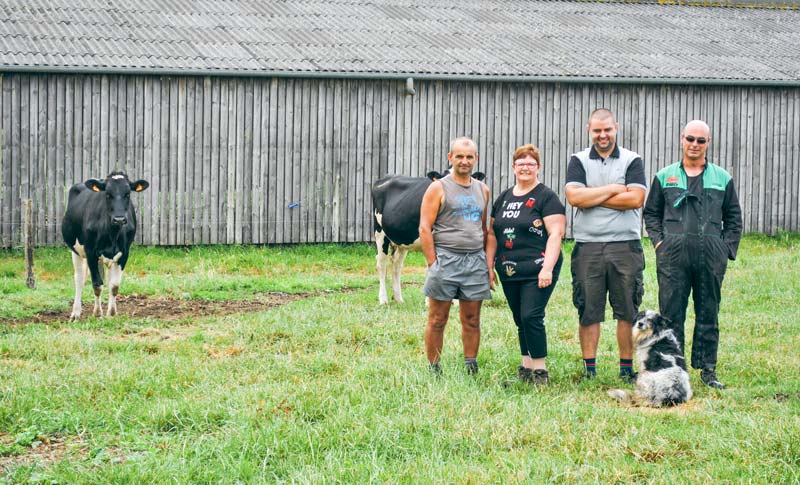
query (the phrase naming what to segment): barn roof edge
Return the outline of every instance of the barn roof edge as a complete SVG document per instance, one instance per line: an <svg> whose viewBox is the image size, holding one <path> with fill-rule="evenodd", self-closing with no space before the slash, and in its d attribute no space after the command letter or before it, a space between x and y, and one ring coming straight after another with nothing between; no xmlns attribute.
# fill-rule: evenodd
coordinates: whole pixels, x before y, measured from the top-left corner
<svg viewBox="0 0 800 485"><path fill-rule="evenodd" d="M476 74L415 73L411 72L403 73L345 71L254 70L180 69L120 67L26 66L0 65L0 76L4 73L88 74L93 75L122 74L134 75L207 77L266 77L289 78L339 79L390 80L404 80L411 78L419 80L465 82L533 82L579 84L637 84L660 85L690 85L800 87L800 79L753 79L638 77L564 76L532 76Z"/></svg>

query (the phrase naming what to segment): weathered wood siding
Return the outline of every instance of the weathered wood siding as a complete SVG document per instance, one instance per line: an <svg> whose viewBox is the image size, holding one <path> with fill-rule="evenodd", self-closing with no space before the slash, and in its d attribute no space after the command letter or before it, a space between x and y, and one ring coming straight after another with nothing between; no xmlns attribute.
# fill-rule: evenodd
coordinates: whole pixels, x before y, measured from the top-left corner
<svg viewBox="0 0 800 485"><path fill-rule="evenodd" d="M590 143L584 127L588 114L597 107L608 107L618 115L621 144L642 154L650 180L657 169L679 159L679 130L686 121L695 118L707 120L712 129L711 159L720 162L735 178L744 210L746 232L774 233L779 230L800 230L798 207L800 193L800 90L790 88L416 81L416 95L406 95L403 81L93 75L0 74L0 246L20 245L22 199L33 198L37 244L60 244L60 224L68 189L73 182L103 177L115 169L125 170L131 178L146 178L152 187L134 198L140 217L139 244L170 245L364 241L372 238L370 183L385 173L420 175L431 169L445 169L449 139L459 135L473 136L480 148L479 169L486 172L494 195L512 183L509 155L518 144L533 142L543 152L543 182L562 194L568 156Z"/></svg>

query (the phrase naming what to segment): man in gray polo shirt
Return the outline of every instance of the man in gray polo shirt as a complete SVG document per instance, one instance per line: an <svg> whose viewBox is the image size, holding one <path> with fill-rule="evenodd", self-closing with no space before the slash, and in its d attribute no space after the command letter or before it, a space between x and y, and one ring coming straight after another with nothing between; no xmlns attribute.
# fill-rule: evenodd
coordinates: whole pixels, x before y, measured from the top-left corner
<svg viewBox="0 0 800 485"><path fill-rule="evenodd" d="M641 242L640 211L645 199L646 183L643 161L639 155L618 146L616 140L618 126L610 110L601 108L594 111L589 117L587 128L593 146L571 156L566 177L566 199L577 210L573 223L573 232L576 243L572 253L573 302L579 313L579 334L586 378L594 378L596 374L596 356L600 333L600 323L604 320L607 294L617 323L617 336L620 358L620 378L629 382L634 381L633 363L632 323L644 294L643 282L644 258Z"/></svg>

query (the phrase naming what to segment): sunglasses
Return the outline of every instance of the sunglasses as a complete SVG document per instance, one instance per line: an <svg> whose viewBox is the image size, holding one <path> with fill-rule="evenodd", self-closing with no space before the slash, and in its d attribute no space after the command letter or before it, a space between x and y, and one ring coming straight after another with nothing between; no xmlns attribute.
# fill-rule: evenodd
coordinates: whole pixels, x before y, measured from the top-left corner
<svg viewBox="0 0 800 485"><path fill-rule="evenodd" d="M701 145L705 144L708 140L706 138L702 137L697 138L693 136L689 135L685 136L684 137L684 138L687 142L692 143L696 142Z"/></svg>

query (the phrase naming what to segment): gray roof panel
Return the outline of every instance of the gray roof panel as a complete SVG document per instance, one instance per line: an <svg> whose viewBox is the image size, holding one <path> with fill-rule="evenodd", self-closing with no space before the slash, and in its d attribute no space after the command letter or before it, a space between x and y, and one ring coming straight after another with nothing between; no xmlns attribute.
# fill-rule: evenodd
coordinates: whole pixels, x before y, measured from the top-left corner
<svg viewBox="0 0 800 485"><path fill-rule="evenodd" d="M90 69L119 68L157 70L213 70L235 75L256 72L338 73L463 76L574 77L764 81L799 81L800 65L800 9L700 7L648 3L512 0L294 0L290 2L250 0L146 0L134 2L119 0L0 0L0 65L35 69L62 68Z"/></svg>

